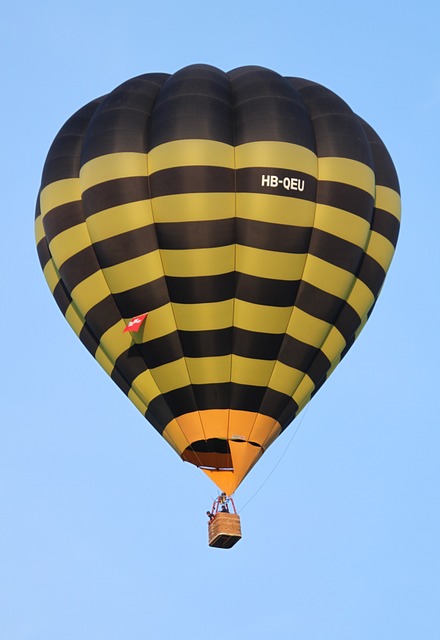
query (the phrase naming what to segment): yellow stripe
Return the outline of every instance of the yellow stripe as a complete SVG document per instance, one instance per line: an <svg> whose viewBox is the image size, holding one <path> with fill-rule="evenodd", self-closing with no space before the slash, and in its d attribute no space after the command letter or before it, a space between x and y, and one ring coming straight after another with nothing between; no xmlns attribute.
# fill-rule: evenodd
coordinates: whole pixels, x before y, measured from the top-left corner
<svg viewBox="0 0 440 640"><path fill-rule="evenodd" d="M292 337L313 347L320 348L320 347L325 336L331 328L330 324L303 311L296 307L293 310L286 333Z"/></svg>
<svg viewBox="0 0 440 640"><path fill-rule="evenodd" d="M90 238L87 229L86 223L84 222L69 228L55 236L49 243L49 249L58 268L60 268L64 262L86 248L91 246Z"/></svg>
<svg viewBox="0 0 440 640"><path fill-rule="evenodd" d="M238 384L258 386L266 387L270 378L275 362L273 361L258 359L246 358L241 356L233 355L232 358L232 372L231 381Z"/></svg>
<svg viewBox="0 0 440 640"><path fill-rule="evenodd" d="M360 280L356 279L354 285L347 298L347 302L358 314L361 319L369 310L375 301L375 297L369 288Z"/></svg>
<svg viewBox="0 0 440 640"><path fill-rule="evenodd" d="M125 322L121 319L113 325L101 336L100 343L101 347L105 350L111 360L115 362L120 355L130 348L132 341L131 334L127 332L123 332L126 326Z"/></svg>
<svg viewBox="0 0 440 640"><path fill-rule="evenodd" d="M378 233L373 231L370 236L370 240L366 249L366 253L380 264L386 272L387 271L391 262L395 249L392 243L385 237Z"/></svg>
<svg viewBox="0 0 440 640"><path fill-rule="evenodd" d="M377 208L384 210L388 212L395 217L400 221L401 217L401 200L399 194L395 191L387 187L378 185L376 188L376 200L375 204Z"/></svg>
<svg viewBox="0 0 440 640"><path fill-rule="evenodd" d="M86 222L92 242L97 242L131 231L142 228L153 223L153 219L151 209L150 201L139 201L117 206L110 209L103 210L89 217Z"/></svg>
<svg viewBox="0 0 440 640"><path fill-rule="evenodd" d="M306 148L292 143L269 141L259 141L247 143L236 147L236 168L239 169L249 167L262 167L281 168L294 171L299 171L307 173L313 176L317 176L317 156L313 152Z"/></svg>
<svg viewBox="0 0 440 640"><path fill-rule="evenodd" d="M276 361L247 358L235 355L199 358L186 358L185 360L192 384L208 384L225 383L230 381L239 384L264 387L268 386L273 389L291 396L304 375L303 372Z"/></svg>
<svg viewBox="0 0 440 640"><path fill-rule="evenodd" d="M114 362L108 355L101 345L98 345L98 347L94 355L94 356L97 361L107 374L107 375L111 376L113 372L114 368Z"/></svg>
<svg viewBox="0 0 440 640"><path fill-rule="evenodd" d="M236 250L236 269L238 272L267 279L267 285L270 286L270 279L276 279L288 281L297 280L301 278L307 254L296 254L265 250L241 245L237 245Z"/></svg>
<svg viewBox="0 0 440 640"><path fill-rule="evenodd" d="M365 191L374 196L375 190L375 175L371 168L361 162L346 158L332 157L319 158L319 180L333 181L342 183L356 187Z"/></svg>
<svg viewBox="0 0 440 640"><path fill-rule="evenodd" d="M84 319L79 312L79 310L71 303L67 309L65 315L65 317L71 327L77 336L79 336L84 326Z"/></svg>
<svg viewBox="0 0 440 640"><path fill-rule="evenodd" d="M49 260L46 264L44 268L43 273L48 285L51 292L53 294L55 288L60 281L60 277L58 272L53 261L54 260Z"/></svg>
<svg viewBox="0 0 440 640"><path fill-rule="evenodd" d="M185 359L192 385L193 384L201 384L222 383L229 382L231 378L231 355L225 355L227 356L210 357L192 358L188 357Z"/></svg>
<svg viewBox="0 0 440 640"><path fill-rule="evenodd" d="M196 249L174 250L162 250L160 252L163 264L163 269L166 276L185 277L206 276L217 275L227 273L234 271L235 244L221 247Z"/></svg>
<svg viewBox="0 0 440 640"><path fill-rule="evenodd" d="M235 217L235 193L189 193L156 197L151 200L153 214L155 222L161 223L168 222L184 222L206 220L216 220Z"/></svg>
<svg viewBox="0 0 440 640"><path fill-rule="evenodd" d="M35 239L37 246L43 238L45 238L45 233L42 222L42 218L41 214L35 219L34 228Z"/></svg>
<svg viewBox="0 0 440 640"><path fill-rule="evenodd" d="M149 312L147 320L141 328L143 338L145 342L147 342L172 333L176 330L176 325L171 303L168 303L160 307ZM137 334L132 334L135 341L137 342ZM148 311L147 307L144 311ZM148 301L145 302L148 306Z"/></svg>
<svg viewBox="0 0 440 640"><path fill-rule="evenodd" d="M338 297L344 300L349 292L355 277L352 273L348 271L309 254L303 276L304 281L328 293Z"/></svg>
<svg viewBox="0 0 440 640"><path fill-rule="evenodd" d="M168 142L154 148L148 155L148 167L150 175L158 171L170 168L182 166L216 166L234 169L234 147L230 145L217 141L200 139L186 139Z"/></svg>
<svg viewBox="0 0 440 640"><path fill-rule="evenodd" d="M237 193L236 199L237 205L237 217L246 219L272 223L304 227L312 227L315 213L315 203L308 201L280 195L248 193Z"/></svg>
<svg viewBox="0 0 440 640"><path fill-rule="evenodd" d="M89 310L108 296L110 293L106 282L103 277L102 272L98 271L79 283L71 292L71 296L77 305L84 318Z"/></svg>
<svg viewBox="0 0 440 640"><path fill-rule="evenodd" d="M142 405L146 407L157 397L162 393L155 381L150 370L145 370L137 376L132 383L131 388L128 393L128 397L132 399L136 397L141 400Z"/></svg>
<svg viewBox="0 0 440 640"><path fill-rule="evenodd" d="M336 358L340 357L341 351L345 348L346 344L345 340L341 334L336 328L337 327L332 327L325 340L321 348L322 351L326 356L330 362L333 362Z"/></svg>
<svg viewBox="0 0 440 640"><path fill-rule="evenodd" d="M234 326L246 330L267 333L281 334L285 332L292 311L291 307L279 307L265 306L251 303L240 300L236 300L234 310Z"/></svg>
<svg viewBox="0 0 440 640"><path fill-rule="evenodd" d="M71 178L54 182L46 186L40 193L40 205L43 218L48 212L57 207L68 203L81 200L81 194L79 180L76 178Z"/></svg>
<svg viewBox="0 0 440 640"><path fill-rule="evenodd" d="M313 381L308 376L304 376L297 388L292 397L294 401L295 401L299 408L296 414L297 416L300 411L307 403L310 399L311 395L315 388Z"/></svg>
<svg viewBox="0 0 440 640"><path fill-rule="evenodd" d="M340 362L341 361L341 357L339 356L333 360L329 369L326 374L326 381L334 371Z"/></svg>
<svg viewBox="0 0 440 640"><path fill-rule="evenodd" d="M358 216L343 210L329 206L318 204L316 207L316 215L314 227L338 237L364 249L368 241L370 230L370 223Z"/></svg>
<svg viewBox="0 0 440 640"><path fill-rule="evenodd" d="M194 304L189 305L174 303L172 305L178 329L188 331L194 331L213 330L225 328L232 326L232 321L234 304L234 300L230 299L222 302Z"/></svg>
<svg viewBox="0 0 440 640"><path fill-rule="evenodd" d="M186 364L185 359L181 357L181 359L150 369L151 374L161 394L186 386L190 385L190 381Z"/></svg>
<svg viewBox="0 0 440 640"><path fill-rule="evenodd" d="M268 384L269 387L274 390L292 397L295 391L305 376L305 373L297 369L291 367L278 361L275 365L272 376Z"/></svg>
<svg viewBox="0 0 440 640"><path fill-rule="evenodd" d="M147 406L143 400L139 398L137 394L131 389L130 389L127 395L129 399L140 412L141 412L144 416L146 412L148 407Z"/></svg>
<svg viewBox="0 0 440 640"><path fill-rule="evenodd" d="M147 176L147 157L145 153L127 152L122 152L97 157L86 163L80 170L80 175L81 193L93 186L111 180L129 177Z"/></svg>
<svg viewBox="0 0 440 640"><path fill-rule="evenodd" d="M163 271L160 252L157 250L147 254L134 258L113 266L102 269L102 272L113 294L120 293L153 281L163 276Z"/></svg>

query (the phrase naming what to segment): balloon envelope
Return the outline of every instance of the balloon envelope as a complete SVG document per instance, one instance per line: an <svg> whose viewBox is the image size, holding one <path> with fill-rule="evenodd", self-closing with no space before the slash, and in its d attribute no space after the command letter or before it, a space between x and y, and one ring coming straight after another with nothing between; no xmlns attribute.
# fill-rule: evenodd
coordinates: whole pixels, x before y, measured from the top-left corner
<svg viewBox="0 0 440 640"><path fill-rule="evenodd" d="M337 96L321 85L299 78L287 78L262 67L242 67L227 73L206 65L192 65L173 74L151 73L129 80L107 95L86 105L67 121L53 142L44 167L36 214L36 234L39 256L47 282L63 314L88 350L183 460L199 466L224 492L231 494L266 449L300 412L353 344L376 302L396 246L400 216L399 183L391 160L378 135Z"/></svg>

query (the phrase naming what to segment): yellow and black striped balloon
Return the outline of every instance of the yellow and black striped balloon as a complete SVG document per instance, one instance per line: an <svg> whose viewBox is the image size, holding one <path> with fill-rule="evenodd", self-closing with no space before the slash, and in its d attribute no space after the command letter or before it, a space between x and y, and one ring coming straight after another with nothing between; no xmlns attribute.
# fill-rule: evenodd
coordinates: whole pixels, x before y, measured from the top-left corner
<svg viewBox="0 0 440 640"><path fill-rule="evenodd" d="M36 234L39 256L47 282L63 314L88 350L183 460L201 467L224 492L231 494L274 439L290 424L350 348L373 308L393 255L399 230L400 200L397 176L388 153L378 135L333 92L308 80L281 76L263 67L242 67L227 73L208 65L192 65L173 74L154 73L138 76L82 108L64 125L52 144L44 168L36 215ZM123 331L131 318L149 312L138 334Z"/></svg>

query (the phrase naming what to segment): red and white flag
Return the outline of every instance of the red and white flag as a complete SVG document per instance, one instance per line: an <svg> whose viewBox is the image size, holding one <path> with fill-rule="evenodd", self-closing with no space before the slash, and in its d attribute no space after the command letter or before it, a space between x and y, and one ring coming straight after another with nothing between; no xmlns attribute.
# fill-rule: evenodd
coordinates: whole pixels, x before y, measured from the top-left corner
<svg viewBox="0 0 440 640"><path fill-rule="evenodd" d="M149 313L145 313L140 315L133 318L127 325L124 329L123 332L138 332L140 328L145 320L148 314Z"/></svg>

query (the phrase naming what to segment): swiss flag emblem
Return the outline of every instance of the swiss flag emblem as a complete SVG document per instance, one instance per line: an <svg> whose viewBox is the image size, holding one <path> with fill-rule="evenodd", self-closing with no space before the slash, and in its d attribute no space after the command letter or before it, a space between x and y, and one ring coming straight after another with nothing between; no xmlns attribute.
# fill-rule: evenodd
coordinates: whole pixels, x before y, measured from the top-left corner
<svg viewBox="0 0 440 640"><path fill-rule="evenodd" d="M140 328L145 320L148 314L149 313L145 313L140 315L133 318L127 325L124 329L123 332L138 332Z"/></svg>

